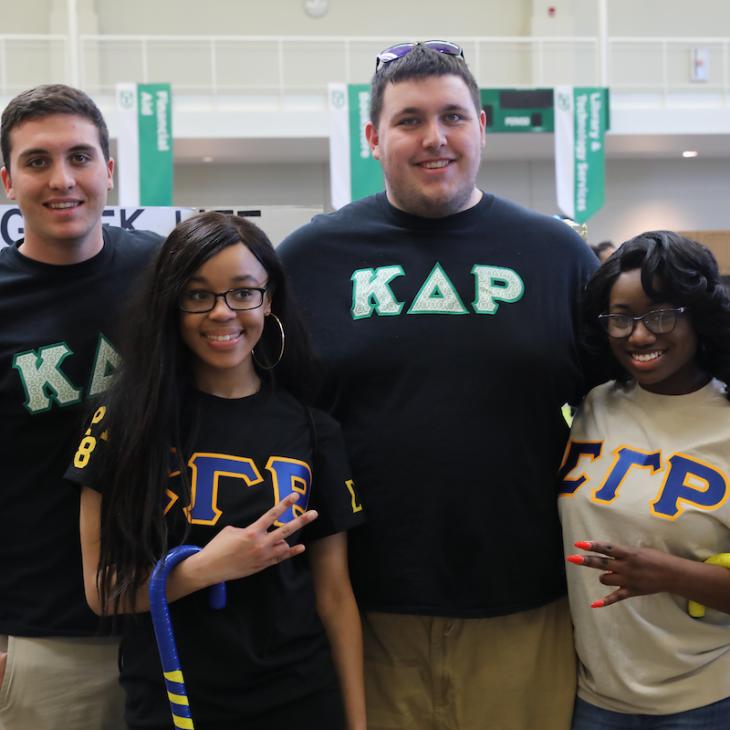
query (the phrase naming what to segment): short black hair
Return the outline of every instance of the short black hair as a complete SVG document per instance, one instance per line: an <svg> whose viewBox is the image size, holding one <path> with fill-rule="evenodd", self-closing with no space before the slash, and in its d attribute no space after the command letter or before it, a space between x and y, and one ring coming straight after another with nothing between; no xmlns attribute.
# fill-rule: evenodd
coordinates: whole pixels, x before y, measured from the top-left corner
<svg viewBox="0 0 730 730"><path fill-rule="evenodd" d="M422 45L417 45L408 53L402 57L381 65L376 71L371 82L370 105L370 119L374 127L378 127L382 110L384 92L388 84L396 84L404 81L439 76L453 75L462 79L468 88L477 112L481 112L481 104L479 88L477 83L463 58L457 56L441 53Z"/></svg>
<svg viewBox="0 0 730 730"><path fill-rule="evenodd" d="M38 86L23 92L12 99L3 112L0 122L0 149L5 166L10 172L10 133L16 127L27 121L57 114L65 114L83 117L93 123L98 131L100 147L105 159L109 161L109 132L101 111L90 97L81 90L62 84L51 84Z"/></svg>
<svg viewBox="0 0 730 730"><path fill-rule="evenodd" d="M685 306L698 339L697 363L702 369L726 384L730 383L730 297L721 279L716 259L710 250L701 244L672 231L648 231L626 242L594 273L586 288L583 309L583 339L588 353L606 366L606 374L620 383L628 383L628 373L617 363L611 352L607 335L599 323L598 316L608 311L610 291L622 272L640 269L642 286L648 297L656 302L665 301L676 306Z"/></svg>

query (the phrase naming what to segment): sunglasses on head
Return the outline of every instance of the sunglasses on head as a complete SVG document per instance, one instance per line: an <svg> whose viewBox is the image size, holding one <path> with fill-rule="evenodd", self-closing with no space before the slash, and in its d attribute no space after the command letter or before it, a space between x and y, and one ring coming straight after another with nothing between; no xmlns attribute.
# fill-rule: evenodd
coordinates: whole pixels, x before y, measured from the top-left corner
<svg viewBox="0 0 730 730"><path fill-rule="evenodd" d="M464 59L464 53L462 48L453 42L442 40L429 40L421 42L412 42L400 43L387 48L376 56L376 73L380 67L394 60L402 58L412 51L416 46L423 46L435 51L449 55L456 56Z"/></svg>

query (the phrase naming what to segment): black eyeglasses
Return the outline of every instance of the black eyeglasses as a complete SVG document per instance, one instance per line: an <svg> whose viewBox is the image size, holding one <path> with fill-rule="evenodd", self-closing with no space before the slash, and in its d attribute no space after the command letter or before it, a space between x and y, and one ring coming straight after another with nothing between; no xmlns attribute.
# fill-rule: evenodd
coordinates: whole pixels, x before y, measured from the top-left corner
<svg viewBox="0 0 730 730"><path fill-rule="evenodd" d="M678 317L684 315L688 311L687 307L656 309L643 315L636 316L625 314L601 314L597 318L609 336L617 339L629 337L633 332L638 321L642 321L647 330L656 335L668 334L674 330Z"/></svg>
<svg viewBox="0 0 730 730"><path fill-rule="evenodd" d="M190 289L182 292L178 300L179 309L188 313L205 313L211 311L215 308L218 298L223 298L227 306L234 311L244 311L260 308L267 288L255 287L231 288L224 292L217 293L200 289Z"/></svg>
<svg viewBox="0 0 730 730"><path fill-rule="evenodd" d="M424 46L440 53L459 57L464 59L464 53L462 48L453 42L442 40L429 40L421 42L410 42L400 43L387 48L376 56L376 74L380 67L394 60L401 58L405 56L418 46Z"/></svg>

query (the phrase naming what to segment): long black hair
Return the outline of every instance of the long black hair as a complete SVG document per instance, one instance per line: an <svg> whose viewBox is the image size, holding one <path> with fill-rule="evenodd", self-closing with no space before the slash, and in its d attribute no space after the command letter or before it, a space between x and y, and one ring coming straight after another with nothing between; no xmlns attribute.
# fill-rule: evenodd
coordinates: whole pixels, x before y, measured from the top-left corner
<svg viewBox="0 0 730 730"><path fill-rule="evenodd" d="M128 328L120 346L123 363L109 392L104 396L108 414L105 425L109 433L105 454L97 480L104 488L101 512L100 560L97 581L104 613L119 613L123 602L126 610L134 610L135 594L148 578L151 567L168 549L168 530L163 513L170 466L181 472L182 499L191 500L186 465L186 443L195 429L195 413L190 404L194 386L191 355L180 334L178 300L189 278L207 261L228 246L244 243L267 272L272 312L280 319L287 338L284 353L276 369L264 370L255 365L261 378L303 399L308 389L313 363L307 335L290 297L284 272L268 238L258 227L241 217L208 212L181 222L165 240L148 278L127 316ZM256 359L266 365L276 362L282 342L276 324L267 317L263 335L256 347Z"/></svg>
<svg viewBox="0 0 730 730"><path fill-rule="evenodd" d="M671 231L648 231L626 242L595 272L586 289L583 311L583 340L590 357L602 362L609 378L625 384L630 376L618 363L611 353L607 335L599 323L597 316L608 311L610 291L622 272L641 269L641 285L651 300L689 308L688 315L698 339L696 360L699 367L726 384L730 384L730 297L722 282L715 257L706 247Z"/></svg>

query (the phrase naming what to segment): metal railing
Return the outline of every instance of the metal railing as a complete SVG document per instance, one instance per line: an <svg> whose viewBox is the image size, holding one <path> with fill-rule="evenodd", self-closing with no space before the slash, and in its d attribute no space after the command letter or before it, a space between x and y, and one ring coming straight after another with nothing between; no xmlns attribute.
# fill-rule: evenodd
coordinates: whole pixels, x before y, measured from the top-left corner
<svg viewBox="0 0 730 730"><path fill-rule="evenodd" d="M260 36L81 36L81 54L84 86L94 91L107 92L122 78L144 81L172 81L178 93L245 94L325 94L328 82L367 83L371 78L376 54L395 39L386 37ZM482 85L531 86L564 83L594 84L597 77L595 38L468 37L459 39L475 75Z"/></svg>
<svg viewBox="0 0 730 730"><path fill-rule="evenodd" d="M0 35L0 95L11 95L34 84L78 78L80 85L92 94L109 94L120 81L171 81L178 95L250 97L266 105L286 97L311 96L324 98L328 81L369 82L377 52L399 39L386 37L183 35L80 35L78 39L78 69L69 69L70 41L63 35ZM730 106L730 38L609 37L608 42L608 84L614 93L653 98L653 103L667 104L674 94L695 97L703 104ZM570 84L579 86L600 85L599 40L595 37L496 37L465 37L454 39L464 47L466 57L481 86L525 88ZM704 84L690 81L690 51L700 47L708 50L709 76Z"/></svg>
<svg viewBox="0 0 730 730"><path fill-rule="evenodd" d="M6 95L13 94L41 83L66 82L70 79L68 38L63 35L19 34L0 34L0 94Z"/></svg>
<svg viewBox="0 0 730 730"><path fill-rule="evenodd" d="M681 95L690 103L695 96L706 104L730 106L730 38L706 37L610 37L608 41L609 67L609 84L612 91L624 94L658 94L664 106L673 95ZM691 52L699 48L706 49L709 59L707 80L702 82L691 81Z"/></svg>

